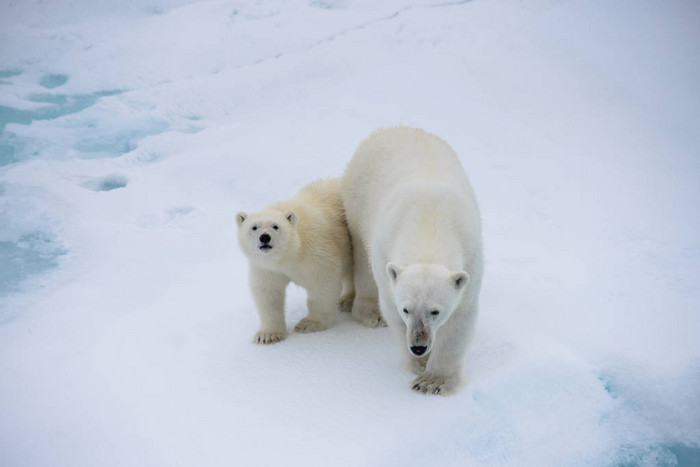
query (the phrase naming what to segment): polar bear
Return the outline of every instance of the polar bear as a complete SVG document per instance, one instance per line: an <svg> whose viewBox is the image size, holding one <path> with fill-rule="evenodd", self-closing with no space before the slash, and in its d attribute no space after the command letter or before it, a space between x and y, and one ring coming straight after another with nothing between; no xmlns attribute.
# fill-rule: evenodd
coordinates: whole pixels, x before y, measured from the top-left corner
<svg viewBox="0 0 700 467"><path fill-rule="evenodd" d="M237 216L239 246L248 259L250 285L256 307L260 317L261 325L254 338L254 343L269 344L284 340L287 334L284 312L286 287L291 281L307 290L308 314L293 329L298 332L305 333L325 330L333 324L339 310L351 308L354 293L352 281L352 257L351 244L346 224L340 191L340 179L334 178L314 182L306 186L291 200L274 203L262 211L250 214L239 212Z"/></svg>
<svg viewBox="0 0 700 467"><path fill-rule="evenodd" d="M420 129L400 127L378 130L361 143L342 177L342 194L354 250L355 298L352 313L368 316L376 313L377 299L382 316L399 337L407 366L417 375L411 388L422 393L447 395L455 391L461 382L464 357L471 341L477 314L483 266L480 214L474 193L458 158L449 145L439 138Z"/></svg>

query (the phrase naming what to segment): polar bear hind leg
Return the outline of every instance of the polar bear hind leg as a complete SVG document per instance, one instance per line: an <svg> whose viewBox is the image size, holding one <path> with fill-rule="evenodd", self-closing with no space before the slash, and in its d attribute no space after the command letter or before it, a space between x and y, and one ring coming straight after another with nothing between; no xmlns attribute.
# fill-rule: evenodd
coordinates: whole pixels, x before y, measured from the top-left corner
<svg viewBox="0 0 700 467"><path fill-rule="evenodd" d="M319 287L308 290L308 297L307 301L308 313L294 328L295 331L301 333L308 333L321 331L329 328L334 324L338 311L338 292L335 287L327 287Z"/></svg>
<svg viewBox="0 0 700 467"><path fill-rule="evenodd" d="M342 289L338 303L338 309L342 312L351 312L355 295L354 280L353 275L354 273L352 263L349 261L343 265L343 270Z"/></svg>
<svg viewBox="0 0 700 467"><path fill-rule="evenodd" d="M354 246L353 250L354 258L354 275L355 297L351 312L353 317L365 326L373 328L387 326L386 322L383 318L379 310L378 297L378 290L371 271L368 256L364 247L358 244Z"/></svg>

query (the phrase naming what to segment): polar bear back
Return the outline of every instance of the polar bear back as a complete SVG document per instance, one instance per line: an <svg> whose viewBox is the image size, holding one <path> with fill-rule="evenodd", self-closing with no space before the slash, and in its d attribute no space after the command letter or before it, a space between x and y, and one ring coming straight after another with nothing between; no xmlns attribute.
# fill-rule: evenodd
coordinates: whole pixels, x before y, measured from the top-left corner
<svg viewBox="0 0 700 467"><path fill-rule="evenodd" d="M283 212L294 211L299 219L297 227L301 247L300 256L306 258L310 255L316 258L320 257L334 263L342 258L348 257L351 250L347 229L340 187L340 178L328 178L318 180L308 184L297 193L292 199L274 203L267 208Z"/></svg>
<svg viewBox="0 0 700 467"><path fill-rule="evenodd" d="M369 198L375 199L374 189L390 190L393 185L412 179L437 179L444 184L451 184L458 188L469 187L469 182L455 153L445 141L420 129L404 127L381 129L376 131L361 143L355 155L346 170L344 183L355 186L363 185L352 182L353 174L368 173L373 175L372 180L367 180L365 188Z"/></svg>
<svg viewBox="0 0 700 467"><path fill-rule="evenodd" d="M436 258L440 253L451 254L444 249L445 243L458 243L454 257L450 258L450 263L463 264L472 260L474 255L480 255L481 245L480 215L471 186L459 160L452 148L441 139L420 129L399 127L378 130L362 142L347 168L342 181L347 220L351 228L370 251L380 245L386 257L394 257L391 250L399 250L408 262L412 253ZM423 241L428 237L444 239L443 244ZM434 249L426 252L417 251L424 247Z"/></svg>

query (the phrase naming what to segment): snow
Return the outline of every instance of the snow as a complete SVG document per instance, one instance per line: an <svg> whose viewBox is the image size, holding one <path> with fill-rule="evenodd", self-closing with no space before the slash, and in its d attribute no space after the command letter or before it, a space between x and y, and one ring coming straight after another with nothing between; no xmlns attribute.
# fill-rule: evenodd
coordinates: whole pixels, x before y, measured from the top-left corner
<svg viewBox="0 0 700 467"><path fill-rule="evenodd" d="M426 465L682 465L700 464L700 314L700 177L700 5L692 0L531 0L415 1L381 0L139 1L31 0L0 3L0 464L9 466ZM365 329L344 315L333 329L264 347L250 343L258 322L247 286L247 263L235 244L235 213L289 197L311 179L340 174L359 142L375 128L397 124L418 125L445 138L460 155L481 203L487 262L476 341L467 359L468 385L447 399L414 394L389 329ZM287 304L289 329L306 313L304 291L290 287Z"/></svg>

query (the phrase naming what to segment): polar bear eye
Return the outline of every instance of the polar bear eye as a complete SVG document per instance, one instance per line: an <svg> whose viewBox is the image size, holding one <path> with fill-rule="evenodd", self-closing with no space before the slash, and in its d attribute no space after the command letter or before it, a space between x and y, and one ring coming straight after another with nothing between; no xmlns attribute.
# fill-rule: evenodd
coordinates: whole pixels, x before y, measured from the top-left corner
<svg viewBox="0 0 700 467"><path fill-rule="evenodd" d="M403 312L406 314L409 314L409 311L405 308L403 308Z"/></svg>
<svg viewBox="0 0 700 467"><path fill-rule="evenodd" d="M429 313L434 316L440 315L439 314L440 312L438 310L434 310Z"/></svg>
<svg viewBox="0 0 700 467"><path fill-rule="evenodd" d="M278 225L274 224L276 225L273 225L273 229L276 230L280 229L279 228Z"/></svg>
<svg viewBox="0 0 700 467"><path fill-rule="evenodd" d="M254 231L255 231L259 228L257 226L253 226L252 229Z"/></svg>

